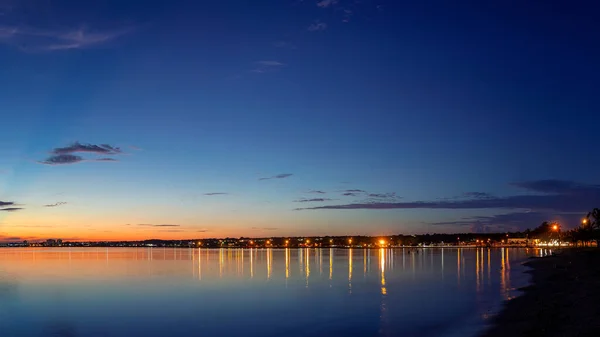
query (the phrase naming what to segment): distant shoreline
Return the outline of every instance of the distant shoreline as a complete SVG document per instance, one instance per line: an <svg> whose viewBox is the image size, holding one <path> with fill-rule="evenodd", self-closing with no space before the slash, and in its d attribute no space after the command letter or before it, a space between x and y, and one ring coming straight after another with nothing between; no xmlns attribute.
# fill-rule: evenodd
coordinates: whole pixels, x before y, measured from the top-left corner
<svg viewBox="0 0 600 337"><path fill-rule="evenodd" d="M532 336L558 336L562 337L579 336L600 336L600 284L600 249L579 249L573 248L564 250L555 256L533 258L524 264L533 269L526 271L532 275L532 285L523 288L523 295L507 302L501 312L493 319L493 326L483 333L481 337Z"/></svg>
<svg viewBox="0 0 600 337"><path fill-rule="evenodd" d="M459 249L485 249L514 248L523 249L527 248L532 249L557 249L560 247L533 247L510 245L485 247L481 246L397 246L369 247L356 246L352 247L344 246L308 247L295 246L289 247L281 246L265 247L261 246L253 247L190 247L164 246L102 246L98 245L98 246L18 246L0 246L0 249L22 249L26 248L37 249L54 249L77 248L166 248L189 249L208 249L212 250L227 249L239 250L250 249L334 249L362 249L366 250L371 249L409 249L413 250L424 249Z"/></svg>

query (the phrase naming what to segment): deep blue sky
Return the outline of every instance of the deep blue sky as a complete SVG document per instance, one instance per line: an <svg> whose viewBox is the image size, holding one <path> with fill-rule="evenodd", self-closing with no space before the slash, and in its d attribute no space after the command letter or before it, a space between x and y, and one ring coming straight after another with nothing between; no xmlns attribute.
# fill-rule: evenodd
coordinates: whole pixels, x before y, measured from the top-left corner
<svg viewBox="0 0 600 337"><path fill-rule="evenodd" d="M174 1L140 5L139 1L0 1L0 106L2 125L0 143L0 239L64 235L75 238L236 236L249 235L370 234L510 230L534 227L544 220L558 220L572 227L590 207L600 206L598 139L600 54L598 43L600 8L592 2L536 1L432 1L418 4L390 0ZM168 227L138 226L172 224Z"/></svg>

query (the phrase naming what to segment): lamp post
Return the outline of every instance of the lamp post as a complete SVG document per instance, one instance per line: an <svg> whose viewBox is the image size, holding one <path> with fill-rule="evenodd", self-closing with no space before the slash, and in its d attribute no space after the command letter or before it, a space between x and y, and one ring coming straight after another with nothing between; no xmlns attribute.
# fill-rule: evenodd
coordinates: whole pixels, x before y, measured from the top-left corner
<svg viewBox="0 0 600 337"><path fill-rule="evenodd" d="M558 244L560 248L561 242L561 236L560 227L558 223L554 223L552 227L552 230L556 232L557 232L558 236Z"/></svg>

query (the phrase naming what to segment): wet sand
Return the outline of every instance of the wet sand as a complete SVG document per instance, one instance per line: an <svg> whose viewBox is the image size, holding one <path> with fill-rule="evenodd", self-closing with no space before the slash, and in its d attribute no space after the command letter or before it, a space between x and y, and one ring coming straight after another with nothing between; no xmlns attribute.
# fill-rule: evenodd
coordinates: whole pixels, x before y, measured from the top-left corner
<svg viewBox="0 0 600 337"><path fill-rule="evenodd" d="M600 336L600 249L593 248L589 249L568 249L554 256L538 258L533 258L525 264L533 269L527 272L532 273L532 285L523 289L524 294L508 302L504 308L494 320L494 325L487 331L483 333L482 337L551 336L569 337L574 336Z"/></svg>

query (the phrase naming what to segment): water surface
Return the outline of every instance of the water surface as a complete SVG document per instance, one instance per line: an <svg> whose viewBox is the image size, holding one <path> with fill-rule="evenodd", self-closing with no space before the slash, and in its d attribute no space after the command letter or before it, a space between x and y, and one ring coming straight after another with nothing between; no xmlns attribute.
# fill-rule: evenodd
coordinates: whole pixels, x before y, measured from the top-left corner
<svg viewBox="0 0 600 337"><path fill-rule="evenodd" d="M385 249L373 250L351 249L255 249L251 250L147 248L55 248L51 249L9 248L0 250L0 329L3 337L58 336L113 337L182 335L215 336L465 336L477 332L502 301L515 295L511 289L526 282L520 264L528 255L545 253L539 250L511 249Z"/></svg>

